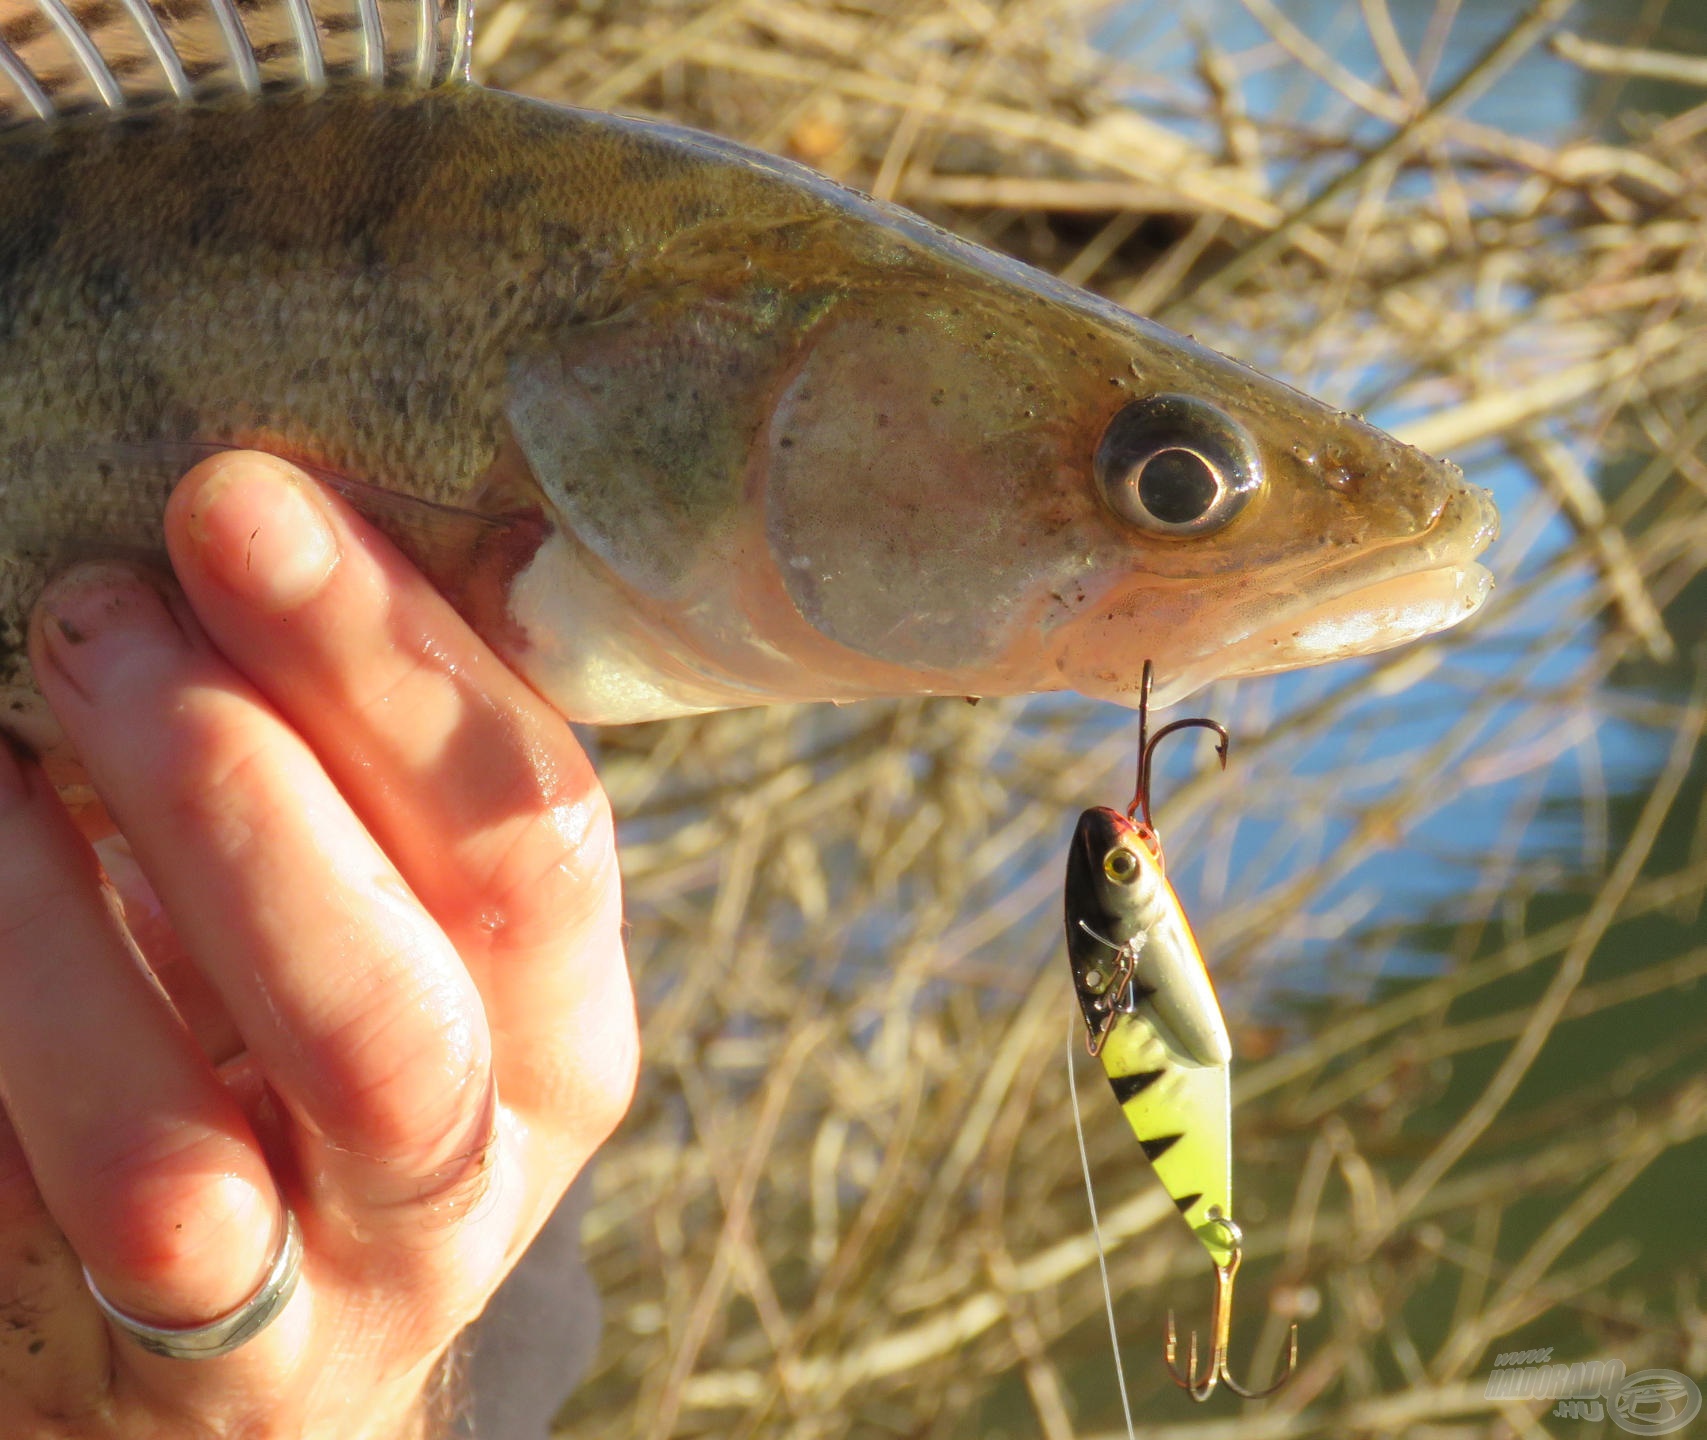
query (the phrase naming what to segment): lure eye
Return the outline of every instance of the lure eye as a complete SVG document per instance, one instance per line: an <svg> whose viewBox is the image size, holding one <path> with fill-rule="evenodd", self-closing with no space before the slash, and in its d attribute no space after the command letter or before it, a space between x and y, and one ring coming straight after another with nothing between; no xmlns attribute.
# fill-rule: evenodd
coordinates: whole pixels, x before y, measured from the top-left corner
<svg viewBox="0 0 1707 1440"><path fill-rule="evenodd" d="M1104 860L1104 871L1109 878L1119 883L1129 883L1138 872L1139 864L1137 856L1128 849L1117 847L1108 852Z"/></svg>
<svg viewBox="0 0 1707 1440"><path fill-rule="evenodd" d="M1175 536L1194 536L1212 533L1230 523L1263 484L1252 439L1237 422L1217 407L1184 395L1164 394L1133 401L1116 413L1105 430L1093 461L1098 487L1109 506L1121 519L1153 533Z"/></svg>

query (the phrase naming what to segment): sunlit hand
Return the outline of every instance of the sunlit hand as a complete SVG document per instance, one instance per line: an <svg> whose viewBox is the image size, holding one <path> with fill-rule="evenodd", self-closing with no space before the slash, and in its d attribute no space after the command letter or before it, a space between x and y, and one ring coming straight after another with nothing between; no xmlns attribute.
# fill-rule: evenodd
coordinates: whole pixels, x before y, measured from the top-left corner
<svg viewBox="0 0 1707 1440"><path fill-rule="evenodd" d="M609 810L569 728L489 652L388 544L315 484L279 461L234 453L204 463L180 485L168 511L169 550L183 593L114 564L80 569L55 584L38 609L30 645L41 685L124 839L101 850L134 940L165 993L138 961L99 862L38 771L0 748L0 1436L23 1437L389 1437L424 1433L435 1367L627 1107L637 1063L636 1024L619 938L620 905ZM82 1273L124 1316L179 1331L242 1309L279 1258L290 1213L301 1223L301 1282L268 1328L218 1359L150 1354L99 1312Z"/></svg>

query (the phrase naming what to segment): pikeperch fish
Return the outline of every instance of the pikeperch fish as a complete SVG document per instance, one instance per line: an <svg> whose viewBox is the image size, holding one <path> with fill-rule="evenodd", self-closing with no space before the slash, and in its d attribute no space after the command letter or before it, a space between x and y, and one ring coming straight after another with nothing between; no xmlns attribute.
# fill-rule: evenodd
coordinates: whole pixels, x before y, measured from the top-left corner
<svg viewBox="0 0 1707 1440"><path fill-rule="evenodd" d="M55 568L91 553L160 556L163 500L188 465L219 447L258 447L293 459L333 483L407 552L504 658L571 719L614 723L771 702L933 693L987 695L1067 688L1136 705L1142 659L1155 659L1161 704L1213 680L1374 651L1447 626L1476 610L1491 582L1476 558L1498 525L1491 501L1453 468L1178 335L792 163L676 126L537 103L467 83L470 13L416 0L0 0L0 719L42 751L61 743L28 674L23 641L29 606Z"/></svg>

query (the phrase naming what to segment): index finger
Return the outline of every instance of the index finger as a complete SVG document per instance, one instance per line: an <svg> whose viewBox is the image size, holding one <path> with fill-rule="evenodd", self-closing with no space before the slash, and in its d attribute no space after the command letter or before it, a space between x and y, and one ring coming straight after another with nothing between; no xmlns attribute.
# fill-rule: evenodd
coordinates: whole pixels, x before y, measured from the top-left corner
<svg viewBox="0 0 1707 1440"><path fill-rule="evenodd" d="M382 535L301 471L272 457L232 453L202 463L183 480L167 512L168 543L180 582L212 640L307 740L347 800L470 965L497 1042L500 1089L511 1105L551 1107L590 1080L600 1091L620 1090L624 1109L635 1063L632 1005L620 944L620 901L611 818L603 793L568 724L509 670ZM579 1016L591 1022L569 1058L563 1050Z"/></svg>

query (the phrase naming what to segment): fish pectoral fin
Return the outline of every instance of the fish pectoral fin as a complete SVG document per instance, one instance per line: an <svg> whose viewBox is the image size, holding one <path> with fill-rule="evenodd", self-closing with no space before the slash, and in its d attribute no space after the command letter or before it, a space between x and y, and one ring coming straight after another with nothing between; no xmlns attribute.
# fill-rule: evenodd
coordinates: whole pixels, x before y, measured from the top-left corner
<svg viewBox="0 0 1707 1440"><path fill-rule="evenodd" d="M717 547L749 507L745 488L749 458L770 416L770 377L795 339L788 321L759 322L732 302L696 303L688 290L672 289L649 297L602 320L565 328L546 344L511 359L505 415L520 463L535 477L559 519L637 600L690 594L703 603L707 565L723 565Z"/></svg>
<svg viewBox="0 0 1707 1440"><path fill-rule="evenodd" d="M320 90L329 82L425 88L468 79L473 0L215 0L199 5L170 4L163 0L123 0L117 5L73 7L67 0L0 0L0 128L94 111L122 112L167 104L187 105L231 95Z"/></svg>
<svg viewBox="0 0 1707 1440"><path fill-rule="evenodd" d="M198 463L233 447L211 443L153 441L83 445L50 444L32 452L30 468L42 481L63 487L60 493L70 497L58 508L45 509L7 501L24 501L31 492L28 484L10 490L0 485L0 555L7 551L39 555L54 569L84 559L123 559L165 566L166 558L159 519L167 496L180 478ZM81 486L98 499L82 500Z"/></svg>
<svg viewBox="0 0 1707 1440"><path fill-rule="evenodd" d="M470 490L467 505L451 505L428 500L384 486L307 468L393 542L488 642L503 650L511 581L554 529L538 487L513 441L507 441L489 471Z"/></svg>

